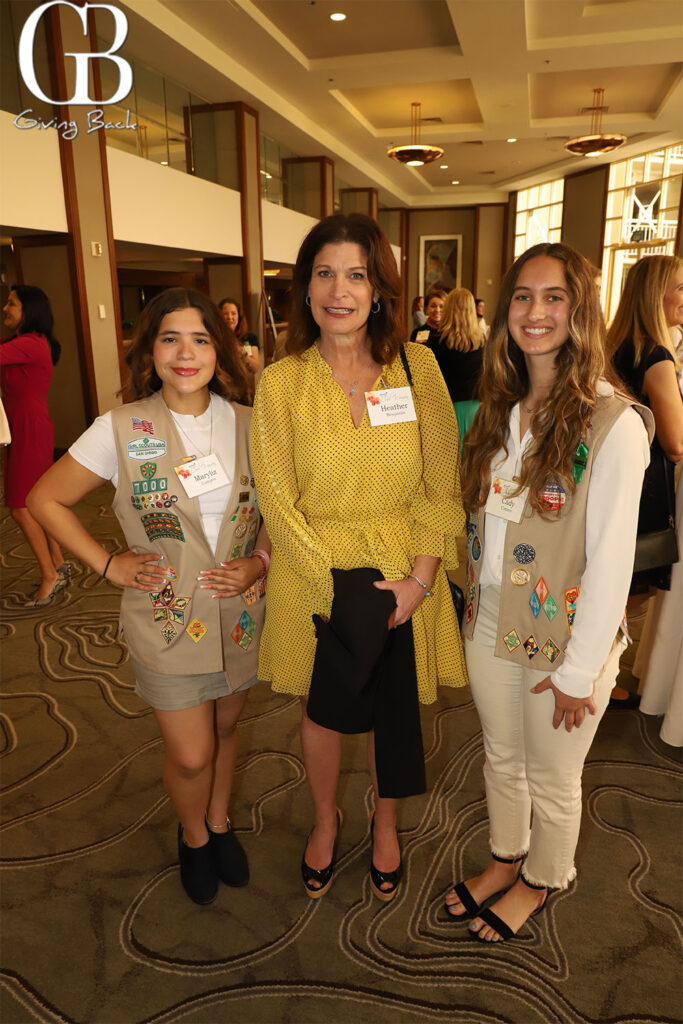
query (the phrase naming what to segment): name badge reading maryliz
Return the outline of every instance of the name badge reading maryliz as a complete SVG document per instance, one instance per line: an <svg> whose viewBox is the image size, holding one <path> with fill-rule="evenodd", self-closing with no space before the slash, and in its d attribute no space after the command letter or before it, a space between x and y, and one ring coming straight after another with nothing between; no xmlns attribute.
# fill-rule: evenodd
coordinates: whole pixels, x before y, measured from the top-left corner
<svg viewBox="0 0 683 1024"><path fill-rule="evenodd" d="M230 484L218 457L215 453L211 454L185 462L178 466L174 467L176 473L188 497L192 498Z"/></svg>
<svg viewBox="0 0 683 1024"><path fill-rule="evenodd" d="M371 426L413 421L417 419L410 387L404 387L365 392L366 403Z"/></svg>
<svg viewBox="0 0 683 1024"><path fill-rule="evenodd" d="M517 481L507 479L503 477L494 477L485 510L485 512L515 523L520 523L527 498L528 488L524 489L518 496L513 494L519 486Z"/></svg>

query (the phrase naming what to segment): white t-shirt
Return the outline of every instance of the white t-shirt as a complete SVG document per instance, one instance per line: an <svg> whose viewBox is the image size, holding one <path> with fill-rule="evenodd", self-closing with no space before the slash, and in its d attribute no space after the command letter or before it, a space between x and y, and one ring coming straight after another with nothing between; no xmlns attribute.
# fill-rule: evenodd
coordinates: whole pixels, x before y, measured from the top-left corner
<svg viewBox="0 0 683 1024"><path fill-rule="evenodd" d="M581 580L581 595L563 663L551 674L552 684L572 698L591 695L593 683L606 659L622 617L632 575L640 496L645 468L649 463L649 442L641 417L634 409L627 409L615 422L593 462L586 507L586 567ZM487 513L485 520L485 541L480 580L480 586L501 586L507 520ZM520 440L520 412L518 402L511 411L507 457L502 449L490 464L496 474L511 479L519 474L523 454L533 438L529 430Z"/></svg>
<svg viewBox="0 0 683 1024"><path fill-rule="evenodd" d="M235 414L231 404L223 398L212 393L207 410L199 416L179 414L169 409L186 454L200 456L212 451L217 454L230 484L198 497L202 524L212 550L215 554L219 532L231 491L235 468ZM69 449L69 453L77 462L104 479L110 480L116 488L118 481L118 460L111 411L96 419Z"/></svg>

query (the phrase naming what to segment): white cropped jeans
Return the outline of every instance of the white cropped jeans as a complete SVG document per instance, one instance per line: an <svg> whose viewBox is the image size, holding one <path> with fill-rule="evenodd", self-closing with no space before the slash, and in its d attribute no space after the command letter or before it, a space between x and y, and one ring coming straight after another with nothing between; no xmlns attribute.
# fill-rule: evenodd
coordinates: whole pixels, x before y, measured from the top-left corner
<svg viewBox="0 0 683 1024"><path fill-rule="evenodd" d="M474 638L465 645L467 667L474 700L482 725L486 758L484 772L492 852L501 857L516 857L529 852L523 868L524 877L533 885L564 889L575 876L574 856L579 834L582 806L581 779L584 762L614 686L624 642L616 640L593 688L596 715L587 714L582 725L568 733L563 725L553 730L554 695L551 689L536 695L529 691L549 674L548 668L533 669L493 656L497 636L500 588L482 587Z"/></svg>

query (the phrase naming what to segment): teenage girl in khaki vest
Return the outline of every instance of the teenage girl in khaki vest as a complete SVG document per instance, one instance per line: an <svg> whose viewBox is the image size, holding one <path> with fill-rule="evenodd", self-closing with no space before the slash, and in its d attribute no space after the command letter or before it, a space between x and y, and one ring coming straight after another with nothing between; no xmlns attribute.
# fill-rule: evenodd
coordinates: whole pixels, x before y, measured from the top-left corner
<svg viewBox="0 0 683 1024"><path fill-rule="evenodd" d="M138 693L152 706L165 745L164 783L180 820L178 842L182 884L192 900L203 905L215 899L219 878L230 885L245 885L248 879L247 859L227 816L237 752L236 724L256 675L257 652L264 613L265 578L271 547L258 515L248 450L249 409L241 405L247 386L234 338L213 303L201 293L177 288L159 294L144 308L127 359L130 373L127 391L134 400L100 417L33 489L28 500L35 516L81 560L122 589L121 627L130 652ZM108 479L117 486L114 507L129 549L113 555L88 533L70 507Z"/></svg>
<svg viewBox="0 0 683 1024"><path fill-rule="evenodd" d="M615 639L624 613L633 562L639 499L648 453L649 412L619 394L605 381L604 326L588 261L566 244L540 244L521 255L504 279L491 337L485 348L479 410L464 445L463 500L469 513L467 595L464 629L468 673L484 736L486 789L492 858L482 873L457 884L445 899L450 919L470 920L470 932L485 942L510 940L529 918L543 907L551 888L565 888L575 876L574 858L581 816L581 776L585 759L616 678L623 639Z"/></svg>

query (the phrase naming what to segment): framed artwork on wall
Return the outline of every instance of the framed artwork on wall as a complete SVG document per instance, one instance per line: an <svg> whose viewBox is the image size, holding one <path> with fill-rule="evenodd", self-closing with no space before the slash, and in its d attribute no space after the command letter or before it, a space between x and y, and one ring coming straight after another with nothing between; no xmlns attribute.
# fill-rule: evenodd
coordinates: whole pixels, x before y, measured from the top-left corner
<svg viewBox="0 0 683 1024"><path fill-rule="evenodd" d="M461 286L462 240L462 235L445 235L420 235L419 264L419 282L420 294L425 295L434 287L448 291Z"/></svg>

